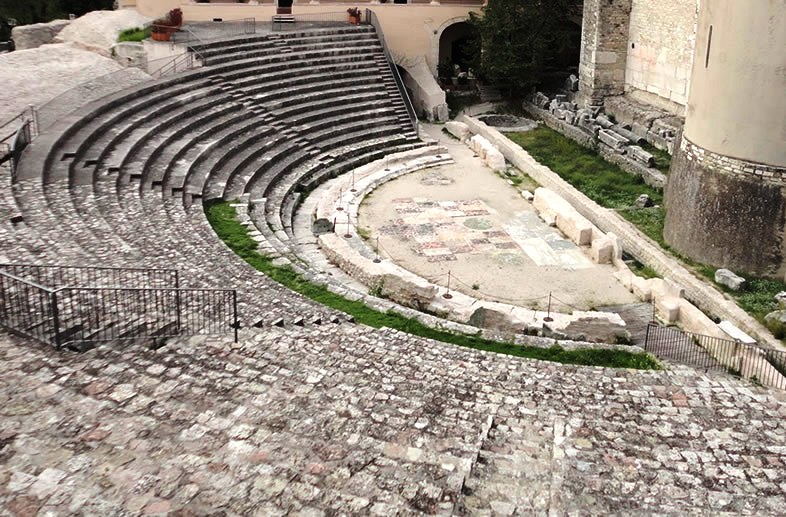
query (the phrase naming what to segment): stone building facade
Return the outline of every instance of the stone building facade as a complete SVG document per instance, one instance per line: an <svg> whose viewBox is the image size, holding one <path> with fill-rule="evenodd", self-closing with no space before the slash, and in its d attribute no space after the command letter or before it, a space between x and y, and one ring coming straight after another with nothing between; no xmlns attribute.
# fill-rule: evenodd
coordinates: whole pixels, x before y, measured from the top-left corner
<svg viewBox="0 0 786 517"><path fill-rule="evenodd" d="M667 131L678 135L666 188L667 215L664 236L668 244L682 254L706 264L764 276L781 277L786 271L786 50L786 0L585 0L583 7L582 42L577 101L580 106L601 107L640 134Z"/></svg>

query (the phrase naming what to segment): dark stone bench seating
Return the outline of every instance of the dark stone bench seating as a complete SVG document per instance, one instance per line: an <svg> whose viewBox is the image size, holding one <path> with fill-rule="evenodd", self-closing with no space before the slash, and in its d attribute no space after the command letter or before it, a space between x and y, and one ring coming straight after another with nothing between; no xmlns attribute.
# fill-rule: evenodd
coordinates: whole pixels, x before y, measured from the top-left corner
<svg viewBox="0 0 786 517"><path fill-rule="evenodd" d="M291 228L292 207L304 180L316 182L390 153L421 145L405 117L406 113L401 96L391 95L389 71L380 59L382 51L373 31L364 26L214 42L200 49L209 65L163 81L110 95L59 121L26 151L13 195L2 198L4 221L0 238L13 250L8 259L103 265L176 267L182 270L184 287L238 288L243 325L269 325L282 319L290 323L341 321L345 318L286 289L245 265L214 235L202 212L202 199L263 195L269 199L262 213L269 214L273 230ZM288 234L267 229L268 242L260 242L260 249L274 249L286 255ZM13 225L8 221L18 213L24 220Z"/></svg>

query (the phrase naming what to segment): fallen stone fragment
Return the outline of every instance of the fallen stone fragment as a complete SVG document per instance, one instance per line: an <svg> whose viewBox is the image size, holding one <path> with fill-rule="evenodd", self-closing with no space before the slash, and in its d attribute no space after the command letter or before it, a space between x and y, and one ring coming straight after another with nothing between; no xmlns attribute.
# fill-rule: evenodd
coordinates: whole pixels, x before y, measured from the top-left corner
<svg viewBox="0 0 786 517"><path fill-rule="evenodd" d="M737 291L744 287L746 280L727 269L718 269L715 273L714 279L716 283L727 287L732 290Z"/></svg>

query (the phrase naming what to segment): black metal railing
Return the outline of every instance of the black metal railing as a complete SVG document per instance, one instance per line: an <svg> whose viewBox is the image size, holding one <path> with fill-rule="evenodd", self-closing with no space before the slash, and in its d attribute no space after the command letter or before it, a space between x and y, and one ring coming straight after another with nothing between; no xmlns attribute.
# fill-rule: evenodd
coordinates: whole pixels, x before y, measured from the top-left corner
<svg viewBox="0 0 786 517"><path fill-rule="evenodd" d="M647 327L645 342L645 350L659 357L707 371L723 371L752 380L765 386L786 389L786 351L766 349L754 344L748 344L738 341L687 332L673 327L666 327L651 323Z"/></svg>
<svg viewBox="0 0 786 517"><path fill-rule="evenodd" d="M22 152L32 140L39 134L38 113L35 107L31 106L9 119L0 126L0 164L10 163L12 178L15 174L16 168Z"/></svg>
<svg viewBox="0 0 786 517"><path fill-rule="evenodd" d="M133 341L143 343L177 336L207 334L218 335L232 332L237 342L239 326L236 291L220 289L185 289L179 287L179 275L176 270L160 269L54 266L43 266L24 264L1 264L0 269L0 325L12 331L60 348L64 346L81 350L102 342Z"/></svg>
<svg viewBox="0 0 786 517"><path fill-rule="evenodd" d="M257 29L256 19L252 17L245 18L217 21L198 22L190 23L181 27L179 31L173 34L173 42L180 44L184 43L188 45L201 43L251 34L255 34Z"/></svg>
<svg viewBox="0 0 786 517"><path fill-rule="evenodd" d="M225 334L233 330L237 341L236 294L234 290L153 288L66 288L55 290L53 306L56 312L53 332L56 346L60 347L66 345L81 349L95 342L122 341L147 341L186 335L212 334Z"/></svg>
<svg viewBox="0 0 786 517"><path fill-rule="evenodd" d="M272 16L271 21L271 27L273 31L295 30L296 29L328 27L342 26L351 24L347 11L340 11L338 12L312 13L299 14L277 15Z"/></svg>
<svg viewBox="0 0 786 517"><path fill-rule="evenodd" d="M375 12L370 9L365 9L365 23L370 24L374 27L384 52L387 62L403 100L414 131L419 137L419 121L414 106L401 76L389 50L381 24Z"/></svg>
<svg viewBox="0 0 786 517"><path fill-rule="evenodd" d="M197 49L189 47L188 50L172 58L167 58L159 60L147 61L147 70L150 75L158 79L197 68L199 66L207 66L207 60Z"/></svg>
<svg viewBox="0 0 786 517"><path fill-rule="evenodd" d="M25 280L4 272L0 272L0 325L19 334L26 336L41 342L55 344L52 340L55 317L53 299L54 290L30 281Z"/></svg>

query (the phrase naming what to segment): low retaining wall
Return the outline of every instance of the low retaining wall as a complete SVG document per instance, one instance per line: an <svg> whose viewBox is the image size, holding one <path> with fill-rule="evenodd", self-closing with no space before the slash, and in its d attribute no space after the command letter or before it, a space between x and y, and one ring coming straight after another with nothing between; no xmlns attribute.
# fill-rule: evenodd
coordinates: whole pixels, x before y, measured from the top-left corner
<svg viewBox="0 0 786 517"><path fill-rule="evenodd" d="M612 232L621 239L626 250L644 264L650 267L663 277L671 279L675 283L684 287L685 298L712 316L731 321L745 332L755 337L759 343L775 349L783 349L782 344L769 333L761 324L713 287L698 279L675 259L665 253L658 244L650 240L631 224L615 213L598 205L548 168L539 163L523 149L498 131L471 117L464 115L458 119L468 125L472 132L483 136L498 148L508 161L541 185L554 191L566 200L580 213L604 232Z"/></svg>
<svg viewBox="0 0 786 517"><path fill-rule="evenodd" d="M666 176L658 170L646 167L628 158L599 141L591 135L577 127L561 120L548 111L539 108L528 102L524 102L523 107L525 111L537 119L543 121L546 126L560 133L583 146L596 151L607 161L619 167L630 174L642 177L645 183L657 189L664 189L666 182Z"/></svg>

